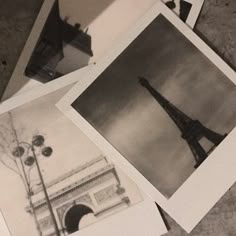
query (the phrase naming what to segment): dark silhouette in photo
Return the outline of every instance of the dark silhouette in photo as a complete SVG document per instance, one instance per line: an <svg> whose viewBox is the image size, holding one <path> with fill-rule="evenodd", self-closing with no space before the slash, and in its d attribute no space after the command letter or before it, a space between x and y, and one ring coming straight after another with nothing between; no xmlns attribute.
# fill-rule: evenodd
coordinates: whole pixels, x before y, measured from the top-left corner
<svg viewBox="0 0 236 236"><path fill-rule="evenodd" d="M230 79L170 22L161 14L160 14L129 45L96 79L71 105L77 111L116 149L148 180L165 196L169 198L178 190L197 168L202 168L206 161L220 144L236 125L236 86ZM143 78L138 81L139 75Z"/></svg>
<svg viewBox="0 0 236 236"><path fill-rule="evenodd" d="M66 19L62 20L59 13L59 4L56 0L53 6L46 22L43 30L37 44L33 52L25 71L25 75L31 78L37 79L42 82L47 82L62 76L64 74L56 69L58 65L65 57L64 52L64 48L69 45L75 50L81 51L81 53L87 55L85 62L83 57L81 55L81 62L78 62L78 70L81 64L87 65L89 58L93 56L92 48L92 41L91 36L81 29L79 23L73 26L68 23ZM68 63L63 66L71 67Z"/></svg>

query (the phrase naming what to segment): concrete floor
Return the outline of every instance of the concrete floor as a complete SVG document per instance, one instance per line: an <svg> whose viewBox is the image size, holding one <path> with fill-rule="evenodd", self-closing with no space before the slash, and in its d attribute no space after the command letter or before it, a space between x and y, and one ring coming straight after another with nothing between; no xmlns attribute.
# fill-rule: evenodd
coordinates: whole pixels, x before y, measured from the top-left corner
<svg viewBox="0 0 236 236"><path fill-rule="evenodd" d="M0 85L0 95L1 95L9 79L33 24L39 10L42 4L43 0L10 0L6 1L0 0ZM236 70L236 0L206 0L195 30L195 32L200 36ZM236 236L236 183L223 197L192 232L190 236ZM164 213L167 221L170 227L170 232L165 236L183 236L187 235L169 216Z"/></svg>

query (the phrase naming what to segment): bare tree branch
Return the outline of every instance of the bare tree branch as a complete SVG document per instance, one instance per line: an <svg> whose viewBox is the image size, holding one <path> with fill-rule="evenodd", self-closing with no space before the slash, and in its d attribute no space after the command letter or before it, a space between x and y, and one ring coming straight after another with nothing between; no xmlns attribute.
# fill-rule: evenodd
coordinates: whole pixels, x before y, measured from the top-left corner
<svg viewBox="0 0 236 236"><path fill-rule="evenodd" d="M17 133L13 123L13 121L11 113L10 112L8 113L9 117L9 124L10 128L7 127L7 125L0 125L0 136L2 140L3 143L0 143L0 149L1 149L3 154L12 162L13 167L8 163L1 157L0 160L1 163L6 167L18 175L22 180L24 183L24 179L22 175L21 170L17 162L16 157L15 159L12 155L11 144L17 143L18 139L17 137ZM8 140L7 138L8 136Z"/></svg>
<svg viewBox="0 0 236 236"><path fill-rule="evenodd" d="M15 159L13 158L5 151L3 146L0 144L0 148L2 149L2 154L8 156L6 157L10 158L10 160L14 162L14 166L17 168L15 169L8 164L2 159L4 158L0 158L0 162L8 168L13 171L18 175L21 177L22 177L16 161L17 160L13 160Z"/></svg>
<svg viewBox="0 0 236 236"><path fill-rule="evenodd" d="M15 158L11 156L13 155L9 154L11 153L7 151L9 150L6 150L5 146L1 144L0 143L0 148L1 148L3 153L8 156L9 160L10 159L14 162L15 162Z"/></svg>
<svg viewBox="0 0 236 236"><path fill-rule="evenodd" d="M9 116L10 120L9 118L10 122L11 128L13 132L14 137L18 145L19 143L19 141L16 129L15 130L13 119L11 112L8 112Z"/></svg>
<svg viewBox="0 0 236 236"><path fill-rule="evenodd" d="M6 132L3 133L0 129L0 136L2 139L5 145L3 145L7 148L8 148L9 151L10 149L10 144L8 140L7 140L5 136L6 134Z"/></svg>
<svg viewBox="0 0 236 236"><path fill-rule="evenodd" d="M0 162L9 169L14 172L19 176L21 176L20 173L16 172L18 171L16 170L7 164L1 159L0 158Z"/></svg>

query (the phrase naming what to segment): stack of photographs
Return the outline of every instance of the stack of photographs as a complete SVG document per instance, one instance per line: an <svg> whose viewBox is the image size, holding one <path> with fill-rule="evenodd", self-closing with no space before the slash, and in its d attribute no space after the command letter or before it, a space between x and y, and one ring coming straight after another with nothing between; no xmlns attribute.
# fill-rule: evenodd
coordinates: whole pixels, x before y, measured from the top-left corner
<svg viewBox="0 0 236 236"><path fill-rule="evenodd" d="M152 7L148 12L113 50L81 80L71 90L57 105L84 133L108 155L150 196L180 225L189 233L236 180L236 176L234 168L236 161L234 157L236 133L236 76L234 71L195 34L192 30L174 16L165 5L159 3Z"/></svg>
<svg viewBox="0 0 236 236"><path fill-rule="evenodd" d="M0 199L1 235L63 236L68 235L88 236L96 234L101 235L142 235L155 236L167 233L167 229L156 204L162 207L186 232L190 232L236 180L233 142L236 138L235 128L236 122L236 73L192 31L204 1L188 0L147 0L104 0L100 1L90 0L85 2L81 0L45 0L42 8L4 94L0 108L0 185L2 189Z"/></svg>
<svg viewBox="0 0 236 236"><path fill-rule="evenodd" d="M138 234L145 231L151 236L160 235L166 232L166 228L154 202L141 192L137 185L114 164L109 156L102 153L99 148L88 139L83 132L79 129L54 106L69 89L72 85L50 83L44 88L35 89L4 102L0 107L0 114L1 128L0 132L1 142L1 160L0 183L3 192L0 197L1 211L12 235L40 235L44 236L53 235L59 236L80 233L89 226L100 221L104 222L101 226L97 223L93 230L103 231L103 224L110 224L114 226L118 235L119 229ZM145 214L150 218L145 225L139 225ZM113 228L106 228L108 234L114 235ZM129 217L133 220L127 224ZM78 75L84 75L82 70Z"/></svg>

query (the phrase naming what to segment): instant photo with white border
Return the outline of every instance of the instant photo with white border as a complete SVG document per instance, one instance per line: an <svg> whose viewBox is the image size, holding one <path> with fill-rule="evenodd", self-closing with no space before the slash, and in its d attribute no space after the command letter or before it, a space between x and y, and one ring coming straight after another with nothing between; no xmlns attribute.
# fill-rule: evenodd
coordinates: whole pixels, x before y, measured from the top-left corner
<svg viewBox="0 0 236 236"><path fill-rule="evenodd" d="M1 100L5 100L10 97L21 93L40 85L42 82L46 82L50 76L60 78L60 74L67 74L83 66L94 63L104 56L109 49L112 48L122 35L158 0L104 0L100 1L92 0L86 2L73 0L67 1L63 0L59 0L59 6L60 18L67 30L64 34L69 35L66 43L60 44L61 37L55 29L58 27L57 22L48 24L49 31L44 28L50 15L50 21L55 21L56 13L52 16L51 11L56 11L55 0L45 0L16 66L3 96ZM185 1L179 0L172 1L175 13L179 15L180 1L190 6L190 11L186 20L186 23L193 28L202 7L204 0L187 0ZM85 39L81 41L89 41L83 46L78 35L82 35ZM81 29L70 28L76 24L81 25ZM42 31L47 36L41 37ZM76 29L80 34L75 34ZM71 36L69 36L74 34L75 39ZM77 9L76 5L79 5L79 9ZM47 43L50 46L46 47Z"/></svg>
<svg viewBox="0 0 236 236"><path fill-rule="evenodd" d="M153 200L139 190L136 184L114 167L109 157L97 156L99 148L94 144L65 116L54 105L61 97L74 83L78 78L84 76L91 68L87 67L61 78L8 100L0 105L1 126L0 133L0 148L1 152L0 166L3 177L0 185L3 193L0 198L0 209L12 236L25 234L37 235L36 225L39 224L39 229L45 236L53 232L53 227L49 212L41 203L44 198L42 194L42 184L39 180L36 167L32 160L32 152L37 156L39 164L56 220L61 235L65 235L67 230L72 227L70 234L76 235L87 234L91 234L95 231L105 232L113 235L114 231L120 232L121 228L128 235L129 231L141 236L145 231L149 235L160 235L167 232L166 228L159 212ZM34 134L33 129L39 135L45 135L45 146L40 150L30 141ZM72 220L73 226L65 226L70 224L69 214L73 219L77 217L74 210L78 207L85 206L79 212L80 224L82 219L85 225L80 229L78 224ZM14 133L16 133L17 145L25 148L22 157L18 156L19 152L14 152ZM46 158L50 152L47 145L52 145L52 160ZM85 209L84 216L90 215L85 221L80 216ZM20 158L24 167L17 168ZM6 230L5 224L0 226L0 230ZM118 187L117 191L112 191L111 186ZM88 208L93 209L92 219ZM91 144L89 149L85 149L89 143ZM29 146L34 145L34 152ZM24 174L23 168L27 176L25 181ZM25 191L23 182L27 185ZM33 207L29 206L31 200ZM94 201L98 202L92 207ZM77 139L73 134L78 134ZM78 161L78 155L82 158ZM63 166L59 163L64 161ZM1 135L6 131L4 137ZM90 154L86 156L87 150ZM71 170L69 165L73 164ZM78 183L80 187L75 188ZM57 158L59 155L64 158ZM114 227L107 227L107 224ZM143 221L145 213L147 215ZM65 172L66 168L70 171ZM99 181L95 184L94 180ZM79 228L75 231L74 227ZM64 139L68 140L67 144ZM77 142L84 146L78 145ZM123 182L124 186L120 186Z"/></svg>
<svg viewBox="0 0 236 236"><path fill-rule="evenodd" d="M122 211L94 224L89 227L85 228L79 232L74 234L74 236L78 235L79 236L103 235L122 236L138 235L147 236L145 235L152 236L160 235L159 225L154 226L155 219L159 219L159 214L156 210L155 202L150 201L144 201L124 211ZM149 220L144 221L144 219L149 219L152 218L149 222ZM160 233L163 234L167 232L163 231ZM138 227L139 225L143 225L142 227Z"/></svg>
<svg viewBox="0 0 236 236"><path fill-rule="evenodd" d="M82 129L91 140L95 143L129 174L130 177L170 215L178 223L189 233L222 196L232 185L236 181L236 176L234 168L236 160L232 154L235 150L234 145L236 138L236 133L234 121L235 108L234 103L236 75L234 71L189 28L181 21L162 3L157 3L136 25L112 51L95 67L90 72L86 77L75 86L69 92L57 105L76 125ZM185 41L189 45L182 52L175 50L180 57L179 64L171 64L171 56L165 58L164 63L169 57L170 62L162 72L163 65L159 67L160 62L155 65L148 62L148 54L142 58L133 57L134 63L128 63L131 59L127 58L126 64L132 70L136 67L143 67L145 74L137 74L136 77L141 76L155 76L147 68L156 68L156 75L178 77L182 76L184 78L188 77L188 68L184 67L184 70L175 72L177 74L166 74L163 72L174 70L181 64L181 58L187 52L189 46L192 50L185 59L186 65L190 68L194 68L200 66L195 74L198 76L201 71L201 66L206 65L210 67L214 72L210 77L214 79L214 74L218 78L217 73L220 73L223 83L226 83L226 92L226 97L220 97L222 110L220 114L214 117L215 122L223 120L224 106L228 109L227 113L233 120L228 119L227 123L231 123L227 135L222 131L212 130L206 128L205 123L200 124L197 120L191 120L198 126L199 125L208 137L215 145L209 149L212 153L198 162L194 164L193 148L192 153L188 146L188 151L191 155L192 163L192 169L196 164L196 170L192 171L171 194L167 197L142 174L138 170L135 164L130 164L131 160L129 155L122 155L121 152L129 151L129 145L124 146L125 150L110 141L104 133L97 129L96 123L90 122L83 113L76 108L71 107L76 100L79 103L84 94L88 95L87 98L96 98L97 94L101 99L106 93L106 89L113 91L107 102L111 105L116 96L126 100L122 93L122 81L114 84L112 89L113 78L122 71L122 67L117 71L112 69L113 63L122 66L122 54L132 48L138 53L142 50L143 45L138 49L134 48L135 41L141 38L145 40L145 34L150 28L152 24L158 32L158 19L164 20L166 26L172 29L168 34L169 39L177 34L180 39L176 40L176 45L182 45L178 42ZM88 112L96 119L98 117L93 110L99 113L101 118L96 120L101 125L106 128L107 117L112 116L112 111L106 111L105 106L101 107L99 103L95 103L98 107L90 106L86 103ZM193 87L195 82L198 78L191 73L192 82L186 84L182 81L182 85L178 88L169 83L163 84L167 88L174 88L174 90L168 90L169 95L182 95L181 89L187 87ZM172 106L169 101L161 98L166 101L162 105L162 111L166 103L171 108L167 113L171 110L178 113L184 119L191 119L177 105L173 106L177 100L171 100ZM204 91L207 96L211 95L211 90L205 84L202 88L202 92L192 94L199 97L196 101L204 99ZM165 33L165 29L163 26L161 36L166 42L166 47L161 43L160 55L166 55L161 50L166 51L170 50L167 45L172 40L166 40ZM114 115L121 124L124 119L119 115L123 113L122 106L116 103L113 108L119 110ZM120 126L116 134L127 140L125 135L129 134L123 129L129 130L129 125L124 127ZM155 40L158 35L149 34L147 41L152 49L150 56L154 54L155 47L150 40ZM92 88L100 83L101 80L111 83L111 87L105 85L96 92ZM149 86L149 91L142 91L151 98L150 93L158 100L161 96ZM134 123L146 113L141 111L135 118L129 116L129 122ZM217 87L222 91L225 87L221 87L221 80L218 79L218 83L212 84L207 85ZM158 126L158 119L156 119L156 125L149 128L150 136ZM166 172L166 178L170 173L171 177L175 170L176 161L173 168ZM217 106L209 108L209 104L205 104L206 110L214 112ZM173 143L161 143L170 151ZM209 73L202 75L201 81L207 80ZM109 71L110 75L108 80L101 78ZM193 60L195 55L200 56L200 65L197 60ZM182 101L182 105L191 99L185 97ZM156 100L154 105L151 110L159 108ZM132 127L131 133L135 130L139 130L140 126ZM137 143L137 148L142 147L143 143ZM228 91L231 102L226 99ZM153 169L149 172L154 172L156 166L154 162ZM139 64L135 65L135 60L139 60ZM222 141L216 145L216 139ZM165 133L173 134L167 129ZM132 99L137 102L137 96ZM113 126L108 123L112 131ZM225 103L222 109L222 106L223 100ZM169 116L167 121L171 123ZM160 165L159 170L163 172ZM177 32L173 35L170 32ZM138 85L138 78L132 78L136 79ZM150 119L146 119L147 124ZM175 124L174 128L178 131ZM129 68L126 71L128 75ZM146 157L144 152L142 156ZM129 80L130 76L125 79ZM135 144L136 138L133 139ZM183 48L183 44L179 49ZM208 134L212 134L210 138ZM132 95L132 88L130 92ZM117 88L121 89L116 91Z"/></svg>
<svg viewBox="0 0 236 236"><path fill-rule="evenodd" d="M103 220L89 226L85 228L81 231L79 231L73 234L75 236L89 236L97 234L100 235L107 235L107 234L115 236L119 236L121 235L126 236L130 236L131 234L143 236L143 235L154 236L165 234L167 232L162 224L163 230L160 230L160 225L157 225L157 221L160 217L160 215L156 208L155 202L149 200L145 200L140 203L132 207L127 209L126 211L122 211L116 214L106 218ZM0 211L0 236L12 236L9 230L5 220ZM145 221L145 224L143 219L152 219ZM141 227L136 227L140 225Z"/></svg>

